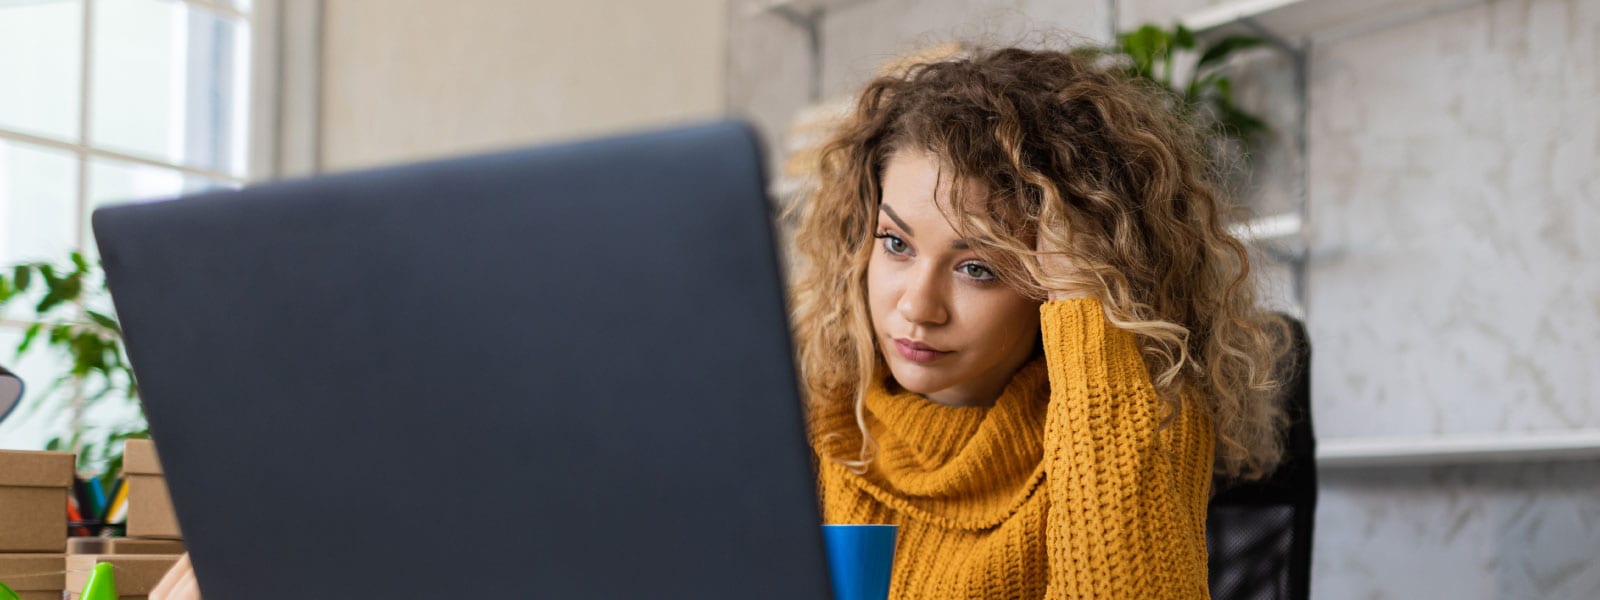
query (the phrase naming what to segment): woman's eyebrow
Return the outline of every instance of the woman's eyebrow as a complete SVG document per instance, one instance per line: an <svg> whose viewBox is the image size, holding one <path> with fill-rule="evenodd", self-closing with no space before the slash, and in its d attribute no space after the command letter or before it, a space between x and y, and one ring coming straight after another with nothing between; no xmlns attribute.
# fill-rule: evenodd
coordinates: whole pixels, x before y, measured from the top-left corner
<svg viewBox="0 0 1600 600"><path fill-rule="evenodd" d="M890 206L886 204L880 204L880 210L884 212L896 225L906 232L907 235L914 235L914 231L900 219ZM970 248L970 244L965 239L958 239L951 242L951 247L956 250L966 250Z"/></svg>
<svg viewBox="0 0 1600 600"><path fill-rule="evenodd" d="M892 221L909 235L914 235L914 231L902 221L887 203L883 204L880 204L880 210L889 216Z"/></svg>

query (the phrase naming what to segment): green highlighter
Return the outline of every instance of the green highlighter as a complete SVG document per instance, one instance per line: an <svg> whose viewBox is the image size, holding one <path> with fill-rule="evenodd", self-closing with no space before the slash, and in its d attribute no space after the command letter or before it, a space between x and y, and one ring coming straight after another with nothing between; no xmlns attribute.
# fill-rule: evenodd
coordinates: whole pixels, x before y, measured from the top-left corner
<svg viewBox="0 0 1600 600"><path fill-rule="evenodd" d="M101 562L96 564L92 573L89 578L79 600L117 600L118 596L115 586L115 577L112 563Z"/></svg>

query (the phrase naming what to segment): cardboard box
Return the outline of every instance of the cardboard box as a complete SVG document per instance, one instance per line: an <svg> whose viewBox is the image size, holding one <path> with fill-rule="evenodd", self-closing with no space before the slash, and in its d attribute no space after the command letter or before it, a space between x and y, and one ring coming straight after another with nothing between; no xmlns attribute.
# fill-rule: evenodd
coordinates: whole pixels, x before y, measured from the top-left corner
<svg viewBox="0 0 1600 600"><path fill-rule="evenodd" d="M0 451L0 553L31 552L62 553L66 545L67 523L66 517L68 493L74 478L75 455L67 452L7 451Z"/></svg>
<svg viewBox="0 0 1600 600"><path fill-rule="evenodd" d="M127 440L124 452L124 468L129 492L128 498L127 537L134 538L181 539L182 535L170 498L154 443L149 440Z"/></svg>
<svg viewBox="0 0 1600 600"><path fill-rule="evenodd" d="M66 554L112 554L108 550L107 540L111 538L90 537L74 536L67 539Z"/></svg>
<svg viewBox="0 0 1600 600"><path fill-rule="evenodd" d="M187 550L181 540L131 538L71 537L67 543L67 554L182 554Z"/></svg>
<svg viewBox="0 0 1600 600"><path fill-rule="evenodd" d="M180 555L67 555L65 587L72 599L76 600L82 592L95 565L100 562L111 563L115 572L116 588L119 600L144 600L176 562L180 559Z"/></svg>
<svg viewBox="0 0 1600 600"><path fill-rule="evenodd" d="M60 600L65 584L65 554L0 554L0 583L4 583L16 591L21 600Z"/></svg>

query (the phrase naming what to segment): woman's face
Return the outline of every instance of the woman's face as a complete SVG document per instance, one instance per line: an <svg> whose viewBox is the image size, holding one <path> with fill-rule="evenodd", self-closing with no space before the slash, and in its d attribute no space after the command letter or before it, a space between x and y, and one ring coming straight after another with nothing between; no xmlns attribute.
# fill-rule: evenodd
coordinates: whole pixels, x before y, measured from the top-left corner
<svg viewBox="0 0 1600 600"><path fill-rule="evenodd" d="M882 177L882 199L877 217L875 246L867 269L867 289L874 332L890 372L899 386L942 404L957 406L992 404L1017 370L1030 358L1039 332L1039 304L999 281L994 271L960 238L938 206L949 206L952 181L948 174L942 175L938 158L923 152L896 152L890 159ZM980 197L988 191L979 184L969 183L963 189L964 198Z"/></svg>

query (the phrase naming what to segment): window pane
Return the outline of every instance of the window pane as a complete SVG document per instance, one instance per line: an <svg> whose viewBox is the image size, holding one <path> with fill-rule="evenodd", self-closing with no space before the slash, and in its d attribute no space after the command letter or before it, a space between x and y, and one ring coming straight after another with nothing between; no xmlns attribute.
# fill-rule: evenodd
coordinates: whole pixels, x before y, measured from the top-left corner
<svg viewBox="0 0 1600 600"><path fill-rule="evenodd" d="M223 187L238 187L231 183L183 173L177 170L112 159L92 158L90 162L89 181L89 194L90 210L108 204L168 198L209 189Z"/></svg>
<svg viewBox="0 0 1600 600"><path fill-rule="evenodd" d="M0 83L0 127L76 142L79 134L80 79L82 48L82 0L0 0Z"/></svg>
<svg viewBox="0 0 1600 600"><path fill-rule="evenodd" d="M94 73L90 143L158 160L242 176L246 168L245 139L247 120L249 31L243 22L172 0L122 0L94 3Z"/></svg>
<svg viewBox="0 0 1600 600"><path fill-rule="evenodd" d="M68 152L26 144L0 140L0 266L35 260L64 261L75 242L77 215L76 199L77 169L75 156Z"/></svg>

